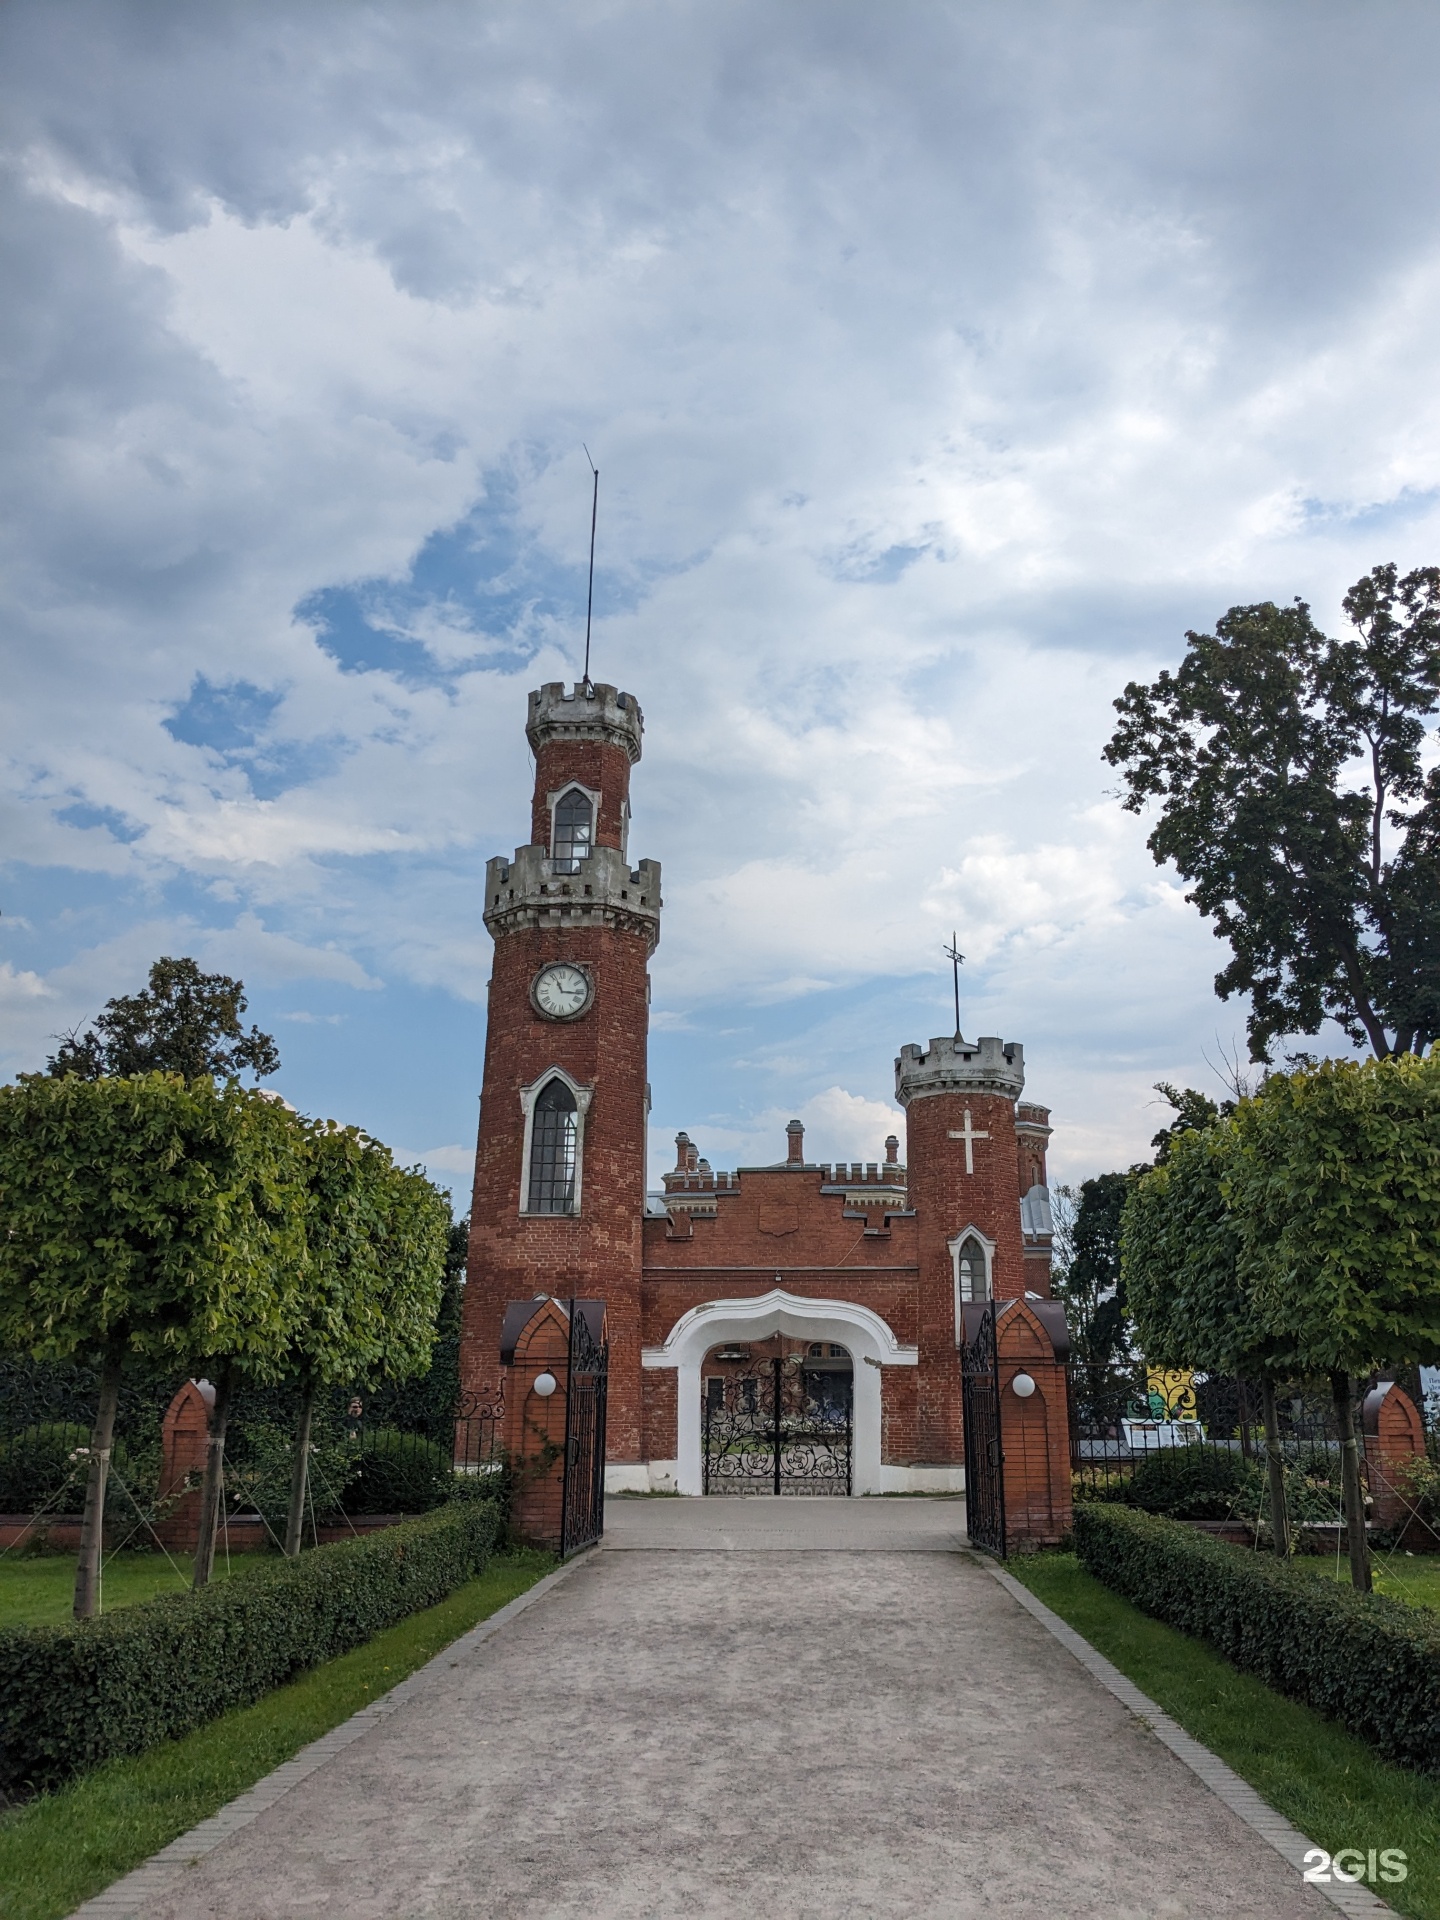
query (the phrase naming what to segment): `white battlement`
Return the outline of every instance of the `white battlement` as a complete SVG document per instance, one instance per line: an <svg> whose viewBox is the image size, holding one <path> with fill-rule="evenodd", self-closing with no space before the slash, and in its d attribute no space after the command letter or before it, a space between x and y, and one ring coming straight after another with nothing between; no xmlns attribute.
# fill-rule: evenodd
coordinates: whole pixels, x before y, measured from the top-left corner
<svg viewBox="0 0 1440 1920"><path fill-rule="evenodd" d="M635 697L606 683L578 683L568 690L563 682L551 682L530 693L526 735L536 753L547 741L559 739L586 739L624 747L633 765L640 760L644 718Z"/></svg>
<svg viewBox="0 0 1440 1920"><path fill-rule="evenodd" d="M943 1093L993 1093L1017 1100L1024 1087L1023 1045L990 1035L971 1042L951 1035L931 1039L926 1051L916 1044L906 1044L895 1062L896 1099L904 1107L915 1099Z"/></svg>
<svg viewBox="0 0 1440 1920"><path fill-rule="evenodd" d="M558 872L545 847L533 846L518 847L512 860L499 856L487 861L484 921L492 935L522 926L619 925L644 934L652 949L658 940L661 905L661 871L659 862L646 859L634 870L619 849L595 846L574 871Z"/></svg>

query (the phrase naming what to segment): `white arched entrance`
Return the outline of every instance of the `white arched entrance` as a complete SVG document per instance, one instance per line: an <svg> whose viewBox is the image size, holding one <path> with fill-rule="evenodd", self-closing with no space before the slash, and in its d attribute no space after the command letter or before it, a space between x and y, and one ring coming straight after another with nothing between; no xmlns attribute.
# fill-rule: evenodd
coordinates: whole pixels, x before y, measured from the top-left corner
<svg viewBox="0 0 1440 1920"><path fill-rule="evenodd" d="M699 1495L703 1491L701 1373L704 1356L718 1344L756 1342L776 1333L844 1345L854 1361L852 1487L856 1494L877 1494L886 1490L881 1465L881 1368L918 1365L918 1348L899 1344L887 1322L871 1309L848 1301L792 1295L778 1286L762 1296L706 1302L687 1312L675 1323L662 1346L642 1351L642 1366L647 1369L674 1368L677 1376L677 1422L674 1484L680 1493Z"/></svg>

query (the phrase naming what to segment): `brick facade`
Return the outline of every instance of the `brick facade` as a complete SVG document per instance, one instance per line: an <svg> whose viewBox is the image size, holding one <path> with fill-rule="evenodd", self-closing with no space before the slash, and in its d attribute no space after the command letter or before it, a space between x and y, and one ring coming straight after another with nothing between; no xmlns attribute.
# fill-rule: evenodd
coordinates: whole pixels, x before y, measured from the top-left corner
<svg viewBox="0 0 1440 1920"><path fill-rule="evenodd" d="M805 1159L803 1128L792 1121L775 1164L715 1172L686 1134L678 1136L676 1163L647 1205L645 1189L647 962L659 934L659 867L627 864L628 787L644 724L633 698L610 687L548 687L531 696L529 734L537 756L530 845L487 865L486 923L495 939L461 1360L466 1389L488 1395L499 1381L498 1336L507 1304L541 1295L603 1298L611 1341L609 1444L612 1484L694 1490L699 1382L707 1365L707 1314L755 1341L835 1342L854 1355L856 1436L875 1452L856 1482L867 1492L957 1486L964 1458L957 1336L958 1249L968 1228L985 1250L985 1280L1000 1301L1049 1294L1048 1110L1025 1100L1022 1049L995 1039L905 1047L896 1063L897 1099L906 1112L907 1154L892 1137L882 1163L816 1163ZM557 1068L585 1097L580 1205L574 1214L526 1214L521 1190L527 1125L524 1098ZM552 807L571 785L595 799L594 852L568 873L550 858ZM531 999L536 975L556 961L584 968L594 993L581 1018L547 1020Z"/></svg>

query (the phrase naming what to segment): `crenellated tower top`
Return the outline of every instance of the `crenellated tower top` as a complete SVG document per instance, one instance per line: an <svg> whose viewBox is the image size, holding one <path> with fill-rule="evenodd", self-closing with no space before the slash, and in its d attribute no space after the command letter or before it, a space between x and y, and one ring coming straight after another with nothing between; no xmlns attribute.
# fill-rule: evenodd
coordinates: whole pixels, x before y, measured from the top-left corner
<svg viewBox="0 0 1440 1920"><path fill-rule="evenodd" d="M926 1051L916 1044L905 1044L895 1062L896 1100L905 1108L916 1099L942 1094L995 1094L1017 1101L1024 1087L1023 1045L988 1035L972 1042L956 1036L932 1038Z"/></svg>
<svg viewBox="0 0 1440 1920"><path fill-rule="evenodd" d="M526 734L537 757L551 741L591 741L624 749L632 766L641 759L644 716L634 696L605 683L578 683L568 691L562 682L551 682L530 693Z"/></svg>

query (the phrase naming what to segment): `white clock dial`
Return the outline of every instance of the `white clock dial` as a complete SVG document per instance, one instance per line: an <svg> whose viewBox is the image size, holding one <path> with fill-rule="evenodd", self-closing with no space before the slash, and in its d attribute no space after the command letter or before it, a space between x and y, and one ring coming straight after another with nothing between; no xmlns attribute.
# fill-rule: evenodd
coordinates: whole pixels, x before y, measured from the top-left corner
<svg viewBox="0 0 1440 1920"><path fill-rule="evenodd" d="M543 969L534 983L533 998L538 1010L547 1017L558 1019L573 1018L585 1008L590 996L590 983L587 975L574 965L558 964Z"/></svg>

